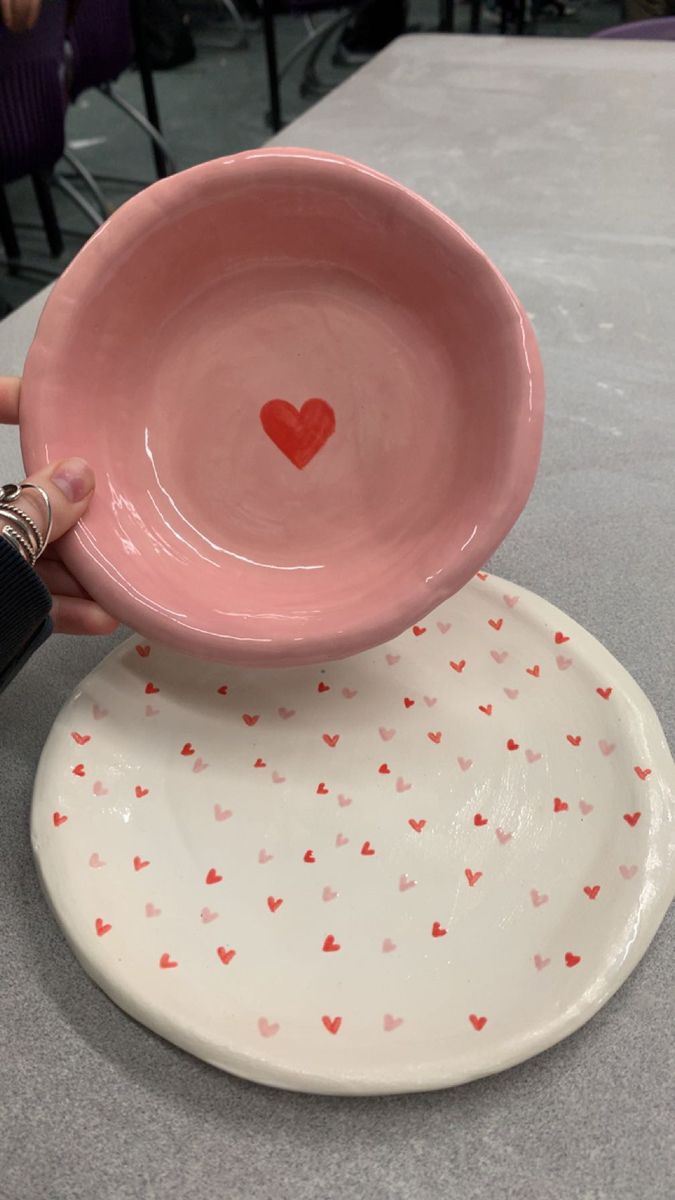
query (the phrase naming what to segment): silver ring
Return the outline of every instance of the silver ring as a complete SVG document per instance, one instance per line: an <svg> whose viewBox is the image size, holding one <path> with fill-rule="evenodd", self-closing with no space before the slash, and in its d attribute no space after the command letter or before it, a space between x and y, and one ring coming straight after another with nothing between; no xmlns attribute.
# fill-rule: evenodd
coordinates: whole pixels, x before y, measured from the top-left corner
<svg viewBox="0 0 675 1200"><path fill-rule="evenodd" d="M46 490L40 485L29 482L25 482L20 486L20 490L25 489L35 490L41 497L45 506L47 521L47 529L43 539L45 546L49 541L51 536L53 525L53 512L50 498Z"/></svg>
<svg viewBox="0 0 675 1200"><path fill-rule="evenodd" d="M53 523L53 514L50 499L45 489L39 485L27 482L23 484L7 484L0 487L0 517L12 523L3 525L2 535L16 547L29 564L33 566L42 553L51 535ZM44 536L32 517L15 502L21 498L22 489L32 489L39 493L44 503L47 523L47 529Z"/></svg>
<svg viewBox="0 0 675 1200"><path fill-rule="evenodd" d="M41 554L45 546L45 540L35 521L25 510L14 504L8 505L0 503L0 515L15 521L17 516L33 535L38 548L38 552Z"/></svg>

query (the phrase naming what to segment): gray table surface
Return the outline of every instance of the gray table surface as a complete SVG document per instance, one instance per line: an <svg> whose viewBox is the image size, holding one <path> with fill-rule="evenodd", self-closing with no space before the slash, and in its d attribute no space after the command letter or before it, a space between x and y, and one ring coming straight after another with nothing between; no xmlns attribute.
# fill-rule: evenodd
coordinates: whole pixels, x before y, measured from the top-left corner
<svg viewBox="0 0 675 1200"><path fill-rule="evenodd" d="M673 411L675 280L675 50L670 45L433 36L402 40L285 132L278 141L344 152L398 177L456 218L503 270L533 316L547 372L548 416L541 471L527 510L491 563L501 574L548 597L595 633L631 671L653 701L673 745L675 710L672 682L675 599L675 420ZM152 1036L117 1010L77 967L47 910L32 865L27 833L31 786L39 751L61 702L111 643L54 638L3 696L0 766L0 1195L4 1200L118 1200L159 1197L259 1200L446 1200L655 1200L672 1196L673 1140L672 910L639 968L605 1009L572 1038L515 1070L453 1091L379 1100L318 1098L273 1092L220 1074ZM41 305L39 297L0 325L0 372L20 371ZM0 475L15 479L20 469L15 436L0 430Z"/></svg>

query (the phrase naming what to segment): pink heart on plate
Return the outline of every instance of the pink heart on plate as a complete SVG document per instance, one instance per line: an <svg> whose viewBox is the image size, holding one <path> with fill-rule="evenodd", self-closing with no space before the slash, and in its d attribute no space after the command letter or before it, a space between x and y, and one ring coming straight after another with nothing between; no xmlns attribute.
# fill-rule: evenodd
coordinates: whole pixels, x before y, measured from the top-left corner
<svg viewBox="0 0 675 1200"><path fill-rule="evenodd" d="M403 1018L398 1018L389 1013L386 1013L383 1018L383 1027L385 1032L391 1032L398 1028L403 1022Z"/></svg>
<svg viewBox="0 0 675 1200"><path fill-rule="evenodd" d="M352 798L346 796L340 793L337 798L340 807L346 807L352 804Z"/></svg>
<svg viewBox="0 0 675 1200"><path fill-rule="evenodd" d="M534 751L530 749L526 749L525 754L528 763L532 764L540 760L542 756L541 753Z"/></svg>
<svg viewBox="0 0 675 1200"><path fill-rule="evenodd" d="M568 669L572 664L573 660L559 654L556 658L556 662L559 670L563 671Z"/></svg>
<svg viewBox="0 0 675 1200"><path fill-rule="evenodd" d="M398 777L396 783L396 792L401 793L411 789L412 784L406 781L402 777Z"/></svg>
<svg viewBox="0 0 675 1200"><path fill-rule="evenodd" d="M207 769L209 765L208 763L204 761L201 757L197 757L193 765L193 773L200 773Z"/></svg>
<svg viewBox="0 0 675 1200"><path fill-rule="evenodd" d="M510 839L511 841L512 834L501 829L502 828L497 828L495 832L500 844L505 845Z"/></svg>
<svg viewBox="0 0 675 1200"><path fill-rule="evenodd" d="M342 694L344 698L350 700L357 695L357 691L351 689L345 686L342 690Z"/></svg>
<svg viewBox="0 0 675 1200"><path fill-rule="evenodd" d="M155 707L148 703L145 707L145 716L149 718L153 717L159 714L159 709Z"/></svg>
<svg viewBox="0 0 675 1200"><path fill-rule="evenodd" d="M103 783L99 780L94 783L93 788L93 794L98 797L104 796L108 794L108 790Z"/></svg>
<svg viewBox="0 0 675 1200"><path fill-rule="evenodd" d="M338 848L348 844L349 838L340 833L336 837L335 844Z"/></svg>
<svg viewBox="0 0 675 1200"><path fill-rule="evenodd" d="M258 852L258 862L263 865L272 860L273 855L268 852L263 848Z"/></svg>
<svg viewBox="0 0 675 1200"><path fill-rule="evenodd" d="M380 736L383 741L388 741L392 739L395 735L396 731L395 729L388 729L384 727L380 727L379 732Z"/></svg>
<svg viewBox="0 0 675 1200"><path fill-rule="evenodd" d="M496 663L501 664L508 658L508 652L492 650L490 652L491 656Z"/></svg>
<svg viewBox="0 0 675 1200"><path fill-rule="evenodd" d="M513 608L518 602L519 598L518 596L508 595L505 594L503 597L505 603L509 608Z"/></svg>
<svg viewBox="0 0 675 1200"><path fill-rule="evenodd" d="M441 634L445 635L451 628L451 623L443 621L437 621L437 627Z"/></svg>
<svg viewBox="0 0 675 1200"><path fill-rule="evenodd" d="M536 908L548 902L549 896L541 893L536 889L531 889L530 896L532 903Z"/></svg>
<svg viewBox="0 0 675 1200"><path fill-rule="evenodd" d="M518 697L519 693L519 689L503 688L504 692L509 699L514 700Z"/></svg>
<svg viewBox="0 0 675 1200"><path fill-rule="evenodd" d="M607 742L605 739L601 739L598 743L599 748L604 756L608 756L612 754L615 749L615 744Z"/></svg>
<svg viewBox="0 0 675 1200"><path fill-rule="evenodd" d="M258 1021L258 1028L262 1037L269 1038L274 1036L279 1032L280 1026L278 1022L270 1022L267 1018L261 1017Z"/></svg>
<svg viewBox="0 0 675 1200"><path fill-rule="evenodd" d="M633 878L637 872L638 868L637 865L633 865L629 866L625 865L620 865L619 870L622 877L626 880Z"/></svg>
<svg viewBox="0 0 675 1200"><path fill-rule="evenodd" d="M292 718L295 714L295 710L291 710L282 706L283 707L278 708L278 713L281 718L285 720Z"/></svg>
<svg viewBox="0 0 675 1200"><path fill-rule="evenodd" d="M230 819L233 815L232 810L222 808L220 804L216 803L214 806L214 815L216 820L220 822Z"/></svg>
<svg viewBox="0 0 675 1200"><path fill-rule="evenodd" d="M278 771L274 770L272 773L272 779L275 784L279 784L285 782L285 777L281 775Z"/></svg>
<svg viewBox="0 0 675 1200"><path fill-rule="evenodd" d="M404 892L416 886L416 881L408 877L407 874L401 874L399 881L399 891Z"/></svg>
<svg viewBox="0 0 675 1200"><path fill-rule="evenodd" d="M582 799L579 803L579 809L583 815L587 815L593 810L593 806Z"/></svg>
<svg viewBox="0 0 675 1200"><path fill-rule="evenodd" d="M103 719L108 716L108 710L100 706L95 702L92 710L94 719L98 721Z"/></svg>
<svg viewBox="0 0 675 1200"><path fill-rule="evenodd" d="M540 971L547 967L550 963L550 958L543 957L539 954L534 954L534 963L537 970Z"/></svg>
<svg viewBox="0 0 675 1200"><path fill-rule="evenodd" d="M161 910L155 906L152 902L148 902L145 906L145 914L147 918L157 917L161 914Z"/></svg>
<svg viewBox="0 0 675 1200"><path fill-rule="evenodd" d="M423 698L425 704L429 707L433 707L437 702L437 697L430 697L425 695Z"/></svg>
<svg viewBox="0 0 675 1200"><path fill-rule="evenodd" d="M460 769L464 772L468 771L473 764L473 760L459 756L457 759Z"/></svg>
<svg viewBox="0 0 675 1200"><path fill-rule="evenodd" d="M106 863L99 856L98 851L91 854L89 861L89 867L96 869L101 868L106 866Z"/></svg>
<svg viewBox="0 0 675 1200"><path fill-rule="evenodd" d="M329 902L333 900L337 897L338 893L331 888L331 887L327 885L323 888L322 895L322 900L325 902Z"/></svg>
<svg viewBox="0 0 675 1200"><path fill-rule="evenodd" d="M215 912L206 907L201 910L200 916L202 923L207 924L217 919L219 914Z"/></svg>
<svg viewBox="0 0 675 1200"><path fill-rule="evenodd" d="M387 653L386 658L388 665L392 666L397 664L400 660L400 656Z"/></svg>
<svg viewBox="0 0 675 1200"><path fill-rule="evenodd" d="M388 937L383 940L382 945L382 953L389 953L395 951L397 947L395 943Z"/></svg>

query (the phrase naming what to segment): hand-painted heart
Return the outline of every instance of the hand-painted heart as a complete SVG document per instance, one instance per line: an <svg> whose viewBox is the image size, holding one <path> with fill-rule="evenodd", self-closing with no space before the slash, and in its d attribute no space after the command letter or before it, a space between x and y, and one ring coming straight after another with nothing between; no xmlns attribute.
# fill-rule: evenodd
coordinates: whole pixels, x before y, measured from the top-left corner
<svg viewBox="0 0 675 1200"><path fill-rule="evenodd" d="M137 872L145 868L150 865L150 860L145 860L138 855L133 857L133 862L134 870Z"/></svg>
<svg viewBox="0 0 675 1200"><path fill-rule="evenodd" d="M555 813L559 813L567 811L569 806L567 802L558 797L554 797L553 806Z"/></svg>
<svg viewBox="0 0 675 1200"><path fill-rule="evenodd" d="M594 900L597 896L600 890L600 885L596 885L592 886L588 885L583 888L584 893L586 894L589 899Z"/></svg>
<svg viewBox="0 0 675 1200"><path fill-rule="evenodd" d="M219 914L210 910L207 906L201 910L200 916L202 923L207 924L217 919Z"/></svg>
<svg viewBox="0 0 675 1200"><path fill-rule="evenodd" d="M267 901L267 905L271 912L275 913L283 903L283 898L275 898L271 896L268 896Z"/></svg>
<svg viewBox="0 0 675 1200"><path fill-rule="evenodd" d="M101 937L108 933L112 928L111 924L103 922L103 918L97 917L95 921L95 929L98 937Z"/></svg>
<svg viewBox="0 0 675 1200"><path fill-rule="evenodd" d="M53 825L57 828L68 820L68 816L62 813L55 811L52 816Z"/></svg>
<svg viewBox="0 0 675 1200"><path fill-rule="evenodd" d="M136 785L135 790L135 795L137 799L141 799L149 794L149 789L143 787L139 785Z"/></svg>
<svg viewBox="0 0 675 1200"><path fill-rule="evenodd" d="M214 885L222 882L223 877L213 867L208 870L205 879L206 885Z"/></svg>
<svg viewBox="0 0 675 1200"><path fill-rule="evenodd" d="M338 1033L342 1023L342 1018L338 1016L334 1018L325 1015L321 1017L323 1025L328 1032L334 1035Z"/></svg>
<svg viewBox="0 0 675 1200"><path fill-rule="evenodd" d="M71 734L72 739L80 746L86 745L91 739L91 735L86 735L78 733L80 732L72 731Z"/></svg>
<svg viewBox="0 0 675 1200"><path fill-rule="evenodd" d="M438 921L434 921L432 927L432 936L435 938L444 937L447 933L447 929L442 926Z"/></svg>
<svg viewBox="0 0 675 1200"><path fill-rule="evenodd" d="M155 906L152 902L147 902L145 906L145 914L147 918L152 918L157 917L161 915L161 910Z"/></svg>
<svg viewBox="0 0 675 1200"><path fill-rule="evenodd" d="M482 876L483 872L479 871L474 872L470 868L466 868L464 872L470 887L474 887L477 882L479 881Z"/></svg>
<svg viewBox="0 0 675 1200"><path fill-rule="evenodd" d="M325 681L320 681L318 685L317 690L320 694L330 691L330 685L324 682Z"/></svg>
<svg viewBox="0 0 675 1200"><path fill-rule="evenodd" d="M469 1020L472 1025L477 1032L483 1029L487 1021L487 1017L481 1015L480 1017L475 1014L469 1014Z"/></svg>
<svg viewBox="0 0 675 1200"><path fill-rule="evenodd" d="M566 952L564 958L565 956L565 963L567 967L573 967L577 965L581 960L581 956L575 954L571 952Z"/></svg>
<svg viewBox="0 0 675 1200"><path fill-rule="evenodd" d="M475 813L473 820L475 826L480 827L486 825L488 822L488 818L483 817L481 813Z"/></svg>
<svg viewBox="0 0 675 1200"><path fill-rule="evenodd" d="M328 934L324 940L322 948L324 952L336 952L341 949L341 945L337 942L332 934Z"/></svg>
<svg viewBox="0 0 675 1200"><path fill-rule="evenodd" d="M258 1019L258 1028L261 1035L266 1038L275 1036L279 1031L280 1027L279 1023L268 1021L264 1016Z"/></svg>
<svg viewBox="0 0 675 1200"><path fill-rule="evenodd" d="M178 962L171 959L170 954L165 951L161 956L159 962L160 969L169 969L178 967Z"/></svg>
<svg viewBox="0 0 675 1200"><path fill-rule="evenodd" d="M237 952L233 949L227 949L220 945L217 949L217 953L220 960L224 965L229 965Z"/></svg>
<svg viewBox="0 0 675 1200"><path fill-rule="evenodd" d="M383 1018L383 1028L385 1032L391 1032L397 1029L403 1022L403 1018L395 1017L392 1014L386 1013Z"/></svg>
<svg viewBox="0 0 675 1200"><path fill-rule="evenodd" d="M268 401L260 410L260 418L263 429L269 438L299 471L305 468L335 432L336 422L334 410L324 399L312 398L306 401L299 410L286 400L276 399Z"/></svg>
<svg viewBox="0 0 675 1200"><path fill-rule="evenodd" d="M313 851L309 848L304 855L303 861L307 864L314 864L316 861Z"/></svg>
<svg viewBox="0 0 675 1200"><path fill-rule="evenodd" d="M427 823L426 819L416 819L410 818L408 821L409 826L417 833L419 833L423 830Z"/></svg>

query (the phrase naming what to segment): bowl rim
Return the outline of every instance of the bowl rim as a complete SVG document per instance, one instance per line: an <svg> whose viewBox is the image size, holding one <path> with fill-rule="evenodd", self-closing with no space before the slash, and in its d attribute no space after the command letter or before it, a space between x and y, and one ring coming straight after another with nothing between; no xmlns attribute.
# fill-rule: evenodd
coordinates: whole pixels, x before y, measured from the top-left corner
<svg viewBox="0 0 675 1200"><path fill-rule="evenodd" d="M108 612L143 635L198 657L243 665L286 666L341 658L384 643L425 618L436 606L463 586L483 566L508 534L521 512L533 487L541 451L544 399L543 372L536 339L529 318L507 281L481 248L452 219L410 188L373 168L338 154L313 149L269 146L215 159L157 181L124 203L88 240L54 285L46 301L25 365L20 416L20 440L27 473L42 469L48 461L39 431L42 383L51 372L50 361L66 352L81 306L103 263L116 261L119 240L137 238L156 218L194 195L195 188L223 178L223 171L240 173L274 170L281 166L316 173L339 168L350 181L356 171L378 189L386 189L421 214L433 228L459 243L513 314L513 337L520 349L518 369L522 376L523 396L510 430L508 459L502 466L499 498L460 557L456 556L431 579L408 576L404 586L390 597L386 611L342 622L337 609L333 629L306 633L300 641L289 633L264 640L242 638L177 623L161 610L135 599L133 584L103 558L87 528L86 518L62 540L62 557L92 595ZM350 614L363 613L360 605L353 605Z"/></svg>

